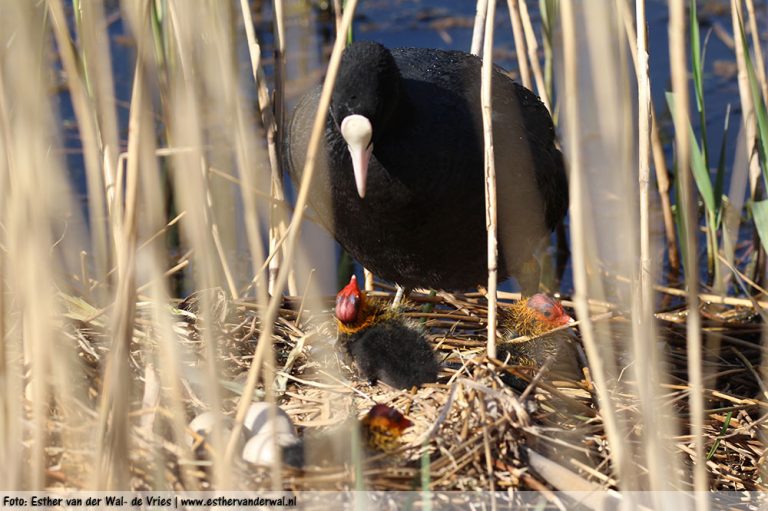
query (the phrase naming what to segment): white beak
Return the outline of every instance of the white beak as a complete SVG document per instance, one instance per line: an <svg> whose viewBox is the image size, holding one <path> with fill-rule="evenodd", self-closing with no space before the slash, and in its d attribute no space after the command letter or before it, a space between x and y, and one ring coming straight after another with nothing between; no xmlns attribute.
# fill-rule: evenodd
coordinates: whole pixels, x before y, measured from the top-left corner
<svg viewBox="0 0 768 511"><path fill-rule="evenodd" d="M340 127L342 136L347 144L352 160L355 180L359 196L364 199L366 189L366 182L368 165L373 148L371 143L372 133L372 127L370 122L365 116L355 114L347 116L343 119Z"/></svg>

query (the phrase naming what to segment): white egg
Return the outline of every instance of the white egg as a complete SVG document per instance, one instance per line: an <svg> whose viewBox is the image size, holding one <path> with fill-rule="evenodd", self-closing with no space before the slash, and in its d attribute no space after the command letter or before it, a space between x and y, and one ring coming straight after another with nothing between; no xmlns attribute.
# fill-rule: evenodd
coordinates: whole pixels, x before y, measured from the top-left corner
<svg viewBox="0 0 768 511"><path fill-rule="evenodd" d="M207 440L213 430L215 422L215 416L213 412L207 411L197 416L189 423L188 428ZM232 431L232 426L233 422L231 418L222 416L220 424L222 428L222 438L223 442L227 442ZM188 434L186 440L189 447L193 446L197 443L197 439L193 436ZM246 437L242 429L238 441L238 448L244 444Z"/></svg>
<svg viewBox="0 0 768 511"><path fill-rule="evenodd" d="M269 434L269 430L265 429L249 439L242 451L242 456L244 460L257 465L267 466L273 464L277 458L278 450L285 446L293 444L298 441L297 437L293 434L285 433L279 433L274 436Z"/></svg>
<svg viewBox="0 0 768 511"><path fill-rule="evenodd" d="M271 423L276 434L288 434L296 437L296 431L294 426L286 412L279 407L265 402L255 402L250 405L245 416L243 424L249 438L260 434L263 430L267 431L266 426Z"/></svg>

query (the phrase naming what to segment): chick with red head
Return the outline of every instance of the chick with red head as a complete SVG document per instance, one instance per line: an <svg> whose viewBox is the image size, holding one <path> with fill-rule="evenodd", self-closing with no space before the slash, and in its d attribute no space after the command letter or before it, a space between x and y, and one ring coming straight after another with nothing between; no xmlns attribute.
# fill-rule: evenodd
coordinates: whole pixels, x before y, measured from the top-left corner
<svg viewBox="0 0 768 511"><path fill-rule="evenodd" d="M397 447L404 430L412 426L412 422L406 418L396 409L383 404L376 404L369 411L365 417L361 421L364 439L368 448L374 451L390 452Z"/></svg>
<svg viewBox="0 0 768 511"><path fill-rule="evenodd" d="M370 300L358 286L356 277L352 276L350 282L337 295L335 312L339 341L356 364L364 376L374 383L380 380L395 388L405 389L437 381L438 365L433 351L420 325L408 319L401 314L374 300Z"/></svg>
<svg viewBox="0 0 768 511"><path fill-rule="evenodd" d="M518 302L500 312L500 323L504 341L497 346L497 358L511 365L520 365L539 368L551 357L555 357L553 369L573 377L578 377L577 355L570 339L571 335L568 329L561 329L550 334L548 332L573 323L573 318L567 314L559 301L544 294L540 293ZM507 342L523 336L534 338L521 342Z"/></svg>

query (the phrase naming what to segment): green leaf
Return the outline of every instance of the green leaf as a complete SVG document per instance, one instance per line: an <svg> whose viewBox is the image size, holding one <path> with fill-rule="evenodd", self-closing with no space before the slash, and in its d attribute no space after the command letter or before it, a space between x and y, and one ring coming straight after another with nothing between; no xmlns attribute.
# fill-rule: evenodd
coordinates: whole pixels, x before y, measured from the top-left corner
<svg viewBox="0 0 768 511"><path fill-rule="evenodd" d="M730 425L731 419L732 419L733 411L729 411L726 416L720 434L716 439L706 457L708 461L712 459L719 446L721 438L725 435Z"/></svg>
<svg viewBox="0 0 768 511"><path fill-rule="evenodd" d="M756 75L749 51L749 47L746 38L743 22L739 14L740 37L751 91L755 108L759 133L758 142L758 152L762 166L764 183L768 189L768 176L766 176L766 162L768 162L768 114L757 80Z"/></svg>
<svg viewBox="0 0 768 511"><path fill-rule="evenodd" d="M763 200L759 201L752 202L752 211L753 217L759 236L762 245L765 250L768 251L768 200Z"/></svg>
<svg viewBox="0 0 768 511"><path fill-rule="evenodd" d="M704 155L699 146L692 128L689 122L687 127L675 125L675 130L683 130L688 129L690 135L691 147L691 168L696 184L705 206L708 212L714 216L716 211L714 193L712 186L711 179L706 163ZM675 113L675 99L673 93L667 92L666 96L669 108L672 113L673 120L676 119Z"/></svg>
<svg viewBox="0 0 768 511"><path fill-rule="evenodd" d="M719 226L722 219L722 213L723 201L727 146L729 131L729 123L731 108L730 103L727 106L722 139L718 161L718 165L715 177L714 186L714 194L717 224Z"/></svg>
<svg viewBox="0 0 768 511"><path fill-rule="evenodd" d="M697 105L698 112L702 112L704 107L703 98L702 63L701 57L700 36L697 14L697 4L696 0L690 0L690 13L689 17L690 23L690 34L691 56L692 71L696 95Z"/></svg>

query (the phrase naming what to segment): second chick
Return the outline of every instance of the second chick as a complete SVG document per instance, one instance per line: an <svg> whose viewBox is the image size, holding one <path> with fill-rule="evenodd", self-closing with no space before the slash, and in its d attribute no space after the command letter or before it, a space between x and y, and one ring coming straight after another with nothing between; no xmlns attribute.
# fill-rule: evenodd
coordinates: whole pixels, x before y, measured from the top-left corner
<svg viewBox="0 0 768 511"><path fill-rule="evenodd" d="M406 389L426 383L437 381L438 365L433 351L418 323L409 320L400 314L373 300L369 300L358 287L356 277L352 276L350 282L337 294L335 313L338 329L338 339L359 368L362 374L373 383L380 380L395 388Z"/></svg>

